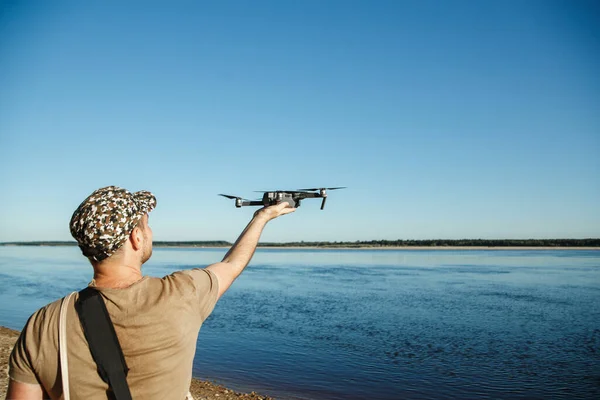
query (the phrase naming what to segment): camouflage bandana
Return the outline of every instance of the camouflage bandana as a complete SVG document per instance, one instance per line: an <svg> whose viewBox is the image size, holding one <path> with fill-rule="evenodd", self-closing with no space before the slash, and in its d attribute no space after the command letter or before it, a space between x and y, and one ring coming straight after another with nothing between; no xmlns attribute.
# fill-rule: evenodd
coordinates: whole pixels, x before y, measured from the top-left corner
<svg viewBox="0 0 600 400"><path fill-rule="evenodd" d="M123 245L144 214L148 213L156 207L156 199L152 193L145 191L140 191L133 194L126 190L115 186L108 186L95 191L86 199L82 202L73 214L70 223L70 233L76 239L83 254L87 257L99 262L110 256Z"/></svg>

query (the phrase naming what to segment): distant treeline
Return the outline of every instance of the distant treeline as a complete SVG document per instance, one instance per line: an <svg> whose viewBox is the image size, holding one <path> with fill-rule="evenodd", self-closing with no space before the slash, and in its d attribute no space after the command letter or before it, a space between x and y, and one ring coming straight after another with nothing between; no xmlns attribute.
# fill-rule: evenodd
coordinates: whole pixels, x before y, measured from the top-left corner
<svg viewBox="0 0 600 400"><path fill-rule="evenodd" d="M600 247L600 238L587 238L585 239L460 239L456 240L444 239L409 240L380 240L345 242L332 242L326 241L308 242L304 241L279 243L271 242L261 242L258 246L265 247L313 247L332 248L339 247L350 248L373 247ZM156 247L230 247L232 243L220 240L214 241L156 241L152 244ZM33 246L76 246L76 241L35 241L33 242L10 242L0 243L0 245Z"/></svg>
<svg viewBox="0 0 600 400"><path fill-rule="evenodd" d="M266 247L278 247L282 246L299 247L404 247L600 247L600 238L588 238L584 239L457 239L437 239L415 240L381 240L365 241L343 242L307 242L269 243L261 243L260 245Z"/></svg>
<svg viewBox="0 0 600 400"><path fill-rule="evenodd" d="M225 241L217 240L219 241L154 241L152 246L159 247L231 247L232 243Z"/></svg>
<svg viewBox="0 0 600 400"><path fill-rule="evenodd" d="M343 242L307 242L269 243L261 243L260 245L266 247L279 247L283 246L298 247L403 247L600 247L600 238L588 238L586 239L457 239L396 240L381 240L365 241Z"/></svg>
<svg viewBox="0 0 600 400"><path fill-rule="evenodd" d="M230 242L217 240L218 241L153 241L153 246L158 247L228 247L232 245ZM0 243L0 245L9 246L75 246L78 244L73 241L34 241L30 242L6 242Z"/></svg>

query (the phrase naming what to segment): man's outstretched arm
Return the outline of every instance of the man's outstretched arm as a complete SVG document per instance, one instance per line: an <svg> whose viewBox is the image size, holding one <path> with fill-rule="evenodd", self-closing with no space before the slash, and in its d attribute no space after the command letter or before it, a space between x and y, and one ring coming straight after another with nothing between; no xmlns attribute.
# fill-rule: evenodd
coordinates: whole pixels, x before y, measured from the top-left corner
<svg viewBox="0 0 600 400"><path fill-rule="evenodd" d="M211 265L206 268L215 274L217 278L219 286L218 298L226 291L249 263L256 249L261 234L264 228L269 221L281 215L288 214L295 211L286 201L279 204L263 208L257 211L249 223L231 248L224 257L222 261Z"/></svg>

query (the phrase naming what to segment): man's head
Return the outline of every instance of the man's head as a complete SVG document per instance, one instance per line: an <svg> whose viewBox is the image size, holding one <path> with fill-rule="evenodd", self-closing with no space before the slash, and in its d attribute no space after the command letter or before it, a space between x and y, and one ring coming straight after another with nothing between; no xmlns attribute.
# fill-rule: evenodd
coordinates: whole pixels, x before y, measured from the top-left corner
<svg viewBox="0 0 600 400"><path fill-rule="evenodd" d="M152 232L149 227L147 214L156 207L156 199L152 193L145 191L133 193L119 187L109 186L95 191L81 203L72 216L70 223L70 229L72 236L76 239L83 254L92 261L100 262L114 254L130 239L133 246L141 246L142 263L148 260L152 251L151 243L152 237Z"/></svg>

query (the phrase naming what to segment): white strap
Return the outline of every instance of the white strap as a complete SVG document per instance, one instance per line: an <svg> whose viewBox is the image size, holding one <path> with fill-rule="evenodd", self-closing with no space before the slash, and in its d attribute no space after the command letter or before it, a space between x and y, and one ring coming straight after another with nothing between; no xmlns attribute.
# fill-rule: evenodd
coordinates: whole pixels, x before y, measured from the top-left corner
<svg viewBox="0 0 600 400"><path fill-rule="evenodd" d="M66 330L66 316L68 308L68 305L72 296L78 292L73 292L64 298L61 304L59 319L59 348L61 372L62 379L63 395L63 400L70 400L69 380L68 371L67 349Z"/></svg>

